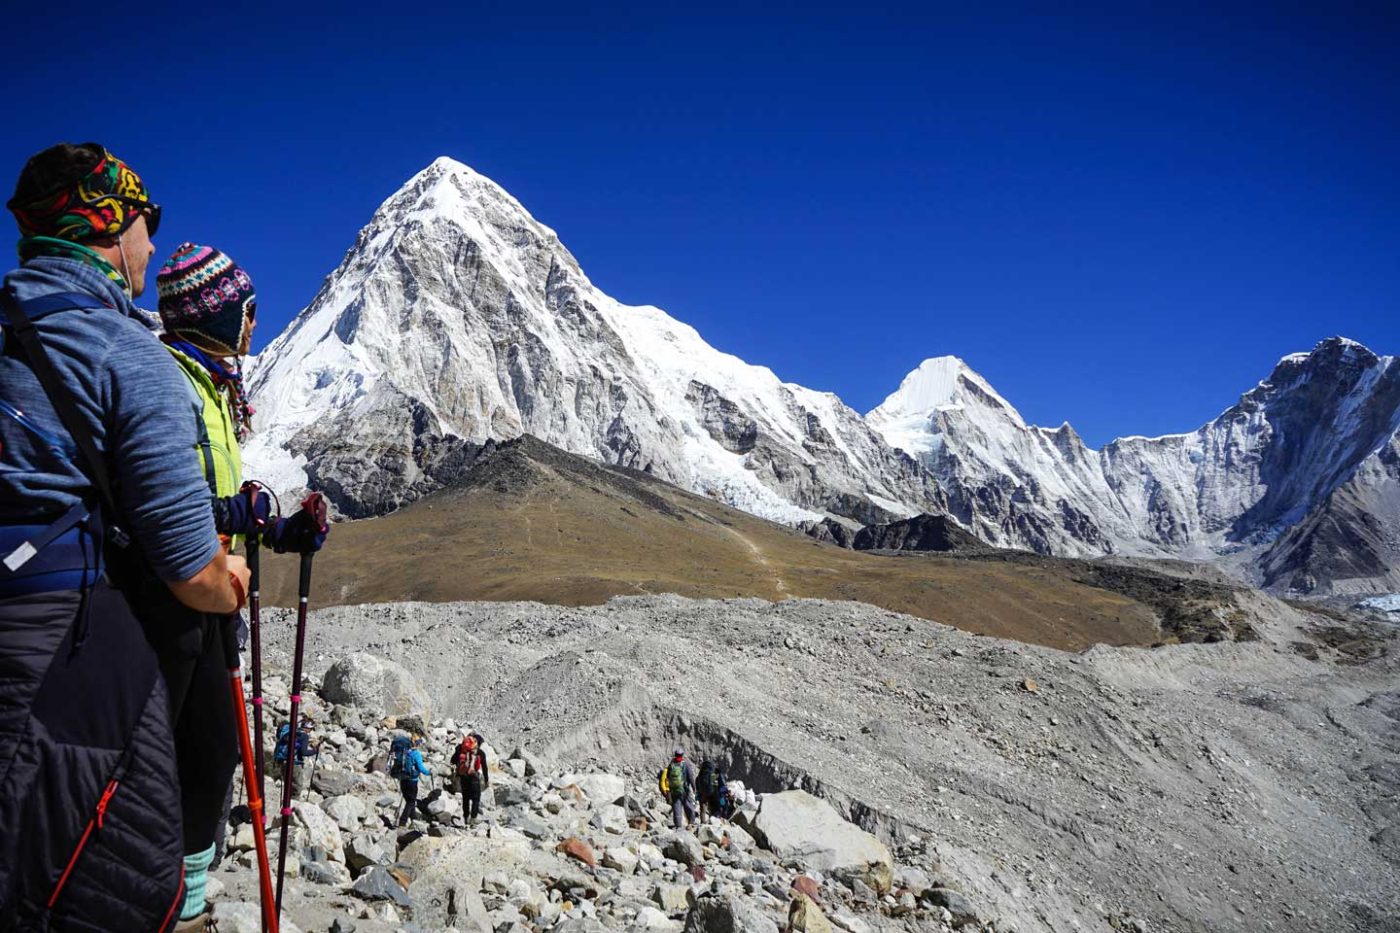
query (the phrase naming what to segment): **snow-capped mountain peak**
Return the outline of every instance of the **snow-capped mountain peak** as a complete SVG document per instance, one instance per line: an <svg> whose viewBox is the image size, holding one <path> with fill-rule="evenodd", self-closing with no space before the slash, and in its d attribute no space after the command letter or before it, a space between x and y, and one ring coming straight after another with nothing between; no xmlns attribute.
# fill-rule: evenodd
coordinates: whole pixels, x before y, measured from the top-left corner
<svg viewBox="0 0 1400 933"><path fill-rule="evenodd" d="M596 289L555 234L494 182L455 160L440 157L384 202L310 305L265 352L250 381L261 418L247 457L259 477L284 490L314 484L327 491L342 515L379 515L450 480L476 444L528 433L576 453L634 467L766 517L793 522L833 514L874 521L941 509L941 494L928 472L888 448L861 417L833 396L783 382L769 370L713 349L694 329L654 307L627 307Z"/></svg>
<svg viewBox="0 0 1400 933"><path fill-rule="evenodd" d="M246 453L247 474L289 494L309 485L325 490L343 516L379 515L453 480L484 442L528 433L572 452L641 470L765 517L790 523L832 514L871 524L924 512L947 513L990 543L1069 555L1128 554L1231 560L1262 583L1306 589L1322 579L1400 580L1400 546L1390 531L1400 519L1400 364L1344 337L1327 338L1308 353L1290 355L1219 417L1187 434L1124 438L1092 451L1067 423L1053 429L1030 426L990 383L956 356L928 358L864 419L831 394L812 391L713 347L694 329L658 308L625 306L594 287L556 234L495 182L445 156L434 161L382 204L308 308L248 367L258 428Z"/></svg>
<svg viewBox="0 0 1400 933"><path fill-rule="evenodd" d="M965 405L974 400L979 404L996 406L1005 409L1020 420L1013 407L995 391L987 380L968 366L963 360L955 356L943 356L926 359L906 376L898 389L870 414L879 412L881 417L893 419L914 415L928 414L940 408Z"/></svg>

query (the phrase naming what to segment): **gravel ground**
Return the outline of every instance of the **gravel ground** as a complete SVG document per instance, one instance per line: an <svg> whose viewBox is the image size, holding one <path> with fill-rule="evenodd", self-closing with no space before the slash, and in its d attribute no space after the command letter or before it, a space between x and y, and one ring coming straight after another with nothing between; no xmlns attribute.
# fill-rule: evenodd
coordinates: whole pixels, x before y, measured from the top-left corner
<svg viewBox="0 0 1400 933"><path fill-rule="evenodd" d="M1260 640L1144 649L1099 647L1076 654L989 638L857 603L804 600L703 601L664 596L615 599L602 607L568 608L531 603L383 604L341 607L311 614L307 668L316 681L333 660L356 648L395 660L416 673L437 704L433 714L473 722L500 748L522 743L560 764L586 765L591 759L642 775L656 769L675 740L729 759L732 773L762 792L802 785L895 844L913 834L932 838L944 871L959 882L984 918L1001 930L1302 931L1400 931L1400 668L1391 631L1380 657L1358 665L1324 646L1312 661L1292 647L1319 623L1304 611L1257 594L1241 593L1238 607ZM284 671L291 619L281 610L268 612L269 668Z"/></svg>

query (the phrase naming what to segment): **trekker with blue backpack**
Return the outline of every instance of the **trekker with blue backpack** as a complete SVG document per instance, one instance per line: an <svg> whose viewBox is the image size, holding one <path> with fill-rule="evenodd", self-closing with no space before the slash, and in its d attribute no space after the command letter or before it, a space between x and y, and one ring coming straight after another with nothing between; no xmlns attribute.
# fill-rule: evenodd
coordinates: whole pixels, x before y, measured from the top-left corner
<svg viewBox="0 0 1400 933"><path fill-rule="evenodd" d="M423 743L422 737L416 735L411 738L402 735L395 737L391 746L391 752L389 774L399 780L400 789L404 799L404 804L397 823L399 827L405 827L415 811L420 775L431 775L424 762L420 749Z"/></svg>
<svg viewBox="0 0 1400 933"><path fill-rule="evenodd" d="M183 672L211 646L206 627L179 622L208 613L223 618L240 610L250 581L243 558L227 555L216 533L208 488L190 463L199 442L188 384L133 299L143 293L161 211L138 174L99 144L63 144L39 152L25 165L8 206L19 223L21 266L5 276L0 343L0 680L6 684L6 711L0 726L0 823L6 843L0 850L0 916L24 929L99 928L113 932L167 930L190 901L204 899L181 879L195 817L184 813L174 728L185 718L221 717L231 708L226 680L216 699L182 689ZM211 827L217 822L227 786L210 779Z"/></svg>

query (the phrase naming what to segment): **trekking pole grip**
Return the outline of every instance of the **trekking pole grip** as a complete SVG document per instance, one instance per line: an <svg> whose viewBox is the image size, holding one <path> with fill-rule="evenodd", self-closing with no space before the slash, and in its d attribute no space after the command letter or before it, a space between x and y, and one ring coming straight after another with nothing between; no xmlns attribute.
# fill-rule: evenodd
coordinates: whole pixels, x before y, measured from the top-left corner
<svg viewBox="0 0 1400 933"><path fill-rule="evenodd" d="M246 560L250 573L250 582L249 587L250 595L260 592L260 545L255 535L250 535L244 540Z"/></svg>
<svg viewBox="0 0 1400 933"><path fill-rule="evenodd" d="M312 562L314 557L314 553L304 553L300 555L300 572L298 593L300 600L305 601L309 596L311 578Z"/></svg>

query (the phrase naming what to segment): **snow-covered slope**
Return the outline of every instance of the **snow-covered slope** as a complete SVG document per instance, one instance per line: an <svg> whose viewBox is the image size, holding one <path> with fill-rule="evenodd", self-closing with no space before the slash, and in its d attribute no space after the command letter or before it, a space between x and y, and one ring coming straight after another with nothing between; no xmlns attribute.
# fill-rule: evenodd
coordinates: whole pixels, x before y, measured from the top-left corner
<svg viewBox="0 0 1400 933"><path fill-rule="evenodd" d="M250 474L290 492L311 484L326 491L342 515L363 516L384 513L450 480L480 442L528 433L576 453L643 470L764 517L791 522L831 513L870 522L941 509L944 501L933 478L910 458L896 452L836 396L780 381L771 371L712 348L691 328L653 307L626 307L594 288L552 230L537 221L502 188L460 163L442 157L383 204L311 304L263 354L249 378L259 426L246 454Z"/></svg>
<svg viewBox="0 0 1400 933"><path fill-rule="evenodd" d="M1268 377L1220 416L1192 433L1154 438L1124 437L1097 451L1087 448L1067 423L1055 430L1031 426L981 377L951 356L926 361L866 419L893 445L912 454L938 476L948 495L952 514L990 542L1064 554L1118 553L1195 558L1223 558L1246 576L1268 586L1311 592L1320 588L1365 591L1392 585L1400 547L1385 516L1400 516L1400 365L1394 357L1379 357L1357 342L1332 337L1309 352L1286 356Z"/></svg>

